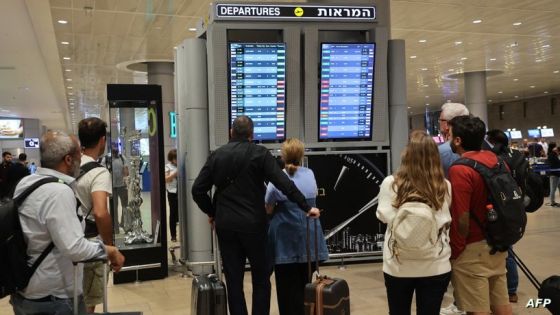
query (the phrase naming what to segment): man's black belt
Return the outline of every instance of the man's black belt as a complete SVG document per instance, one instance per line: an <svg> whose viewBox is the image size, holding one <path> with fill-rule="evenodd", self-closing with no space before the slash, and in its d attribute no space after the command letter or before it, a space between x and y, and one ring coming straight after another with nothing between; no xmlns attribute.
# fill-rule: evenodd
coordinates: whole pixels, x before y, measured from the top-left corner
<svg viewBox="0 0 560 315"><path fill-rule="evenodd" d="M23 299L33 302L48 302L64 300L68 300L68 298L59 298L55 296L52 295L46 296L42 298L36 299L32 299L26 298L20 294L17 294Z"/></svg>

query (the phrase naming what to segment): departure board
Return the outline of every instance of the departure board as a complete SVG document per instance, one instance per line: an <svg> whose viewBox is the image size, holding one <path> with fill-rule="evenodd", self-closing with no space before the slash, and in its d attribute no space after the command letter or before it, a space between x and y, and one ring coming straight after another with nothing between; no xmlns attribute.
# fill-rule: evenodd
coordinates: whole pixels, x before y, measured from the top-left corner
<svg viewBox="0 0 560 315"><path fill-rule="evenodd" d="M230 125L237 116L245 115L250 116L254 123L254 140L258 142L273 142L285 140L286 75L285 71L286 67L286 49L284 43L230 43L229 52L230 56Z"/></svg>
<svg viewBox="0 0 560 315"><path fill-rule="evenodd" d="M372 134L372 122L375 52L375 43L323 43L321 49L321 69L319 117L319 141L336 140L371 140Z"/></svg>

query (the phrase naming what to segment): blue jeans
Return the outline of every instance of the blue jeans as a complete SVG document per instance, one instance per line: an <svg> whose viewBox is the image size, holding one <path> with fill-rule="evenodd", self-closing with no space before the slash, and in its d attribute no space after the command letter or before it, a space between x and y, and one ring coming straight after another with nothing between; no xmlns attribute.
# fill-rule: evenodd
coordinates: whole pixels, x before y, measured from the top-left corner
<svg viewBox="0 0 560 315"><path fill-rule="evenodd" d="M556 189L558 188L560 192L559 181L560 181L560 177L551 175L550 178L550 200L551 204L554 204L555 202L555 197Z"/></svg>
<svg viewBox="0 0 560 315"><path fill-rule="evenodd" d="M41 302L37 302L25 299L17 293L11 296L10 302L12 305L15 315L73 315L73 299L52 299L51 301ZM87 314L82 296L80 296L78 304L79 306L79 314Z"/></svg>
<svg viewBox="0 0 560 315"><path fill-rule="evenodd" d="M511 294L516 294L519 281L519 277L516 263L512 252L512 248L511 247L508 251L508 255L506 258L506 265L507 275L506 273L507 280L508 294L513 295Z"/></svg>

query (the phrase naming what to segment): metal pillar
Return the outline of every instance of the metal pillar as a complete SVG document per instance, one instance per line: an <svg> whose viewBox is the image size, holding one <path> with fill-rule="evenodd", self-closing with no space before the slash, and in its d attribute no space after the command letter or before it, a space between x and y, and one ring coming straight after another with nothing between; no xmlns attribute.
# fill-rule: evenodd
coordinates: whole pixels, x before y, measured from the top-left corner
<svg viewBox="0 0 560 315"><path fill-rule="evenodd" d="M148 79L148 83L153 84L160 85L162 90L162 104L164 141L164 156L166 157L169 150L176 148L176 140L170 137L170 119L169 112L175 111L174 70L174 64L171 62L147 62Z"/></svg>
<svg viewBox="0 0 560 315"><path fill-rule="evenodd" d="M407 106L406 67L405 44L405 40L389 40L388 47L389 52L388 56L389 96L390 120L391 160L391 168L393 173L399 168L401 160L401 153L407 144L408 138L408 122Z"/></svg>
<svg viewBox="0 0 560 315"><path fill-rule="evenodd" d="M186 239L182 240L186 246L181 247L182 258L191 263L203 262L212 260L212 245L210 229L207 217L198 207L192 197L191 191L193 183L209 154L208 103L208 88L206 50L206 41L201 39L186 39L177 49L177 77L178 99L177 114L179 167L182 171L179 180L181 182L179 196L181 233L186 229ZM197 274L211 271L211 267L193 266L192 273Z"/></svg>
<svg viewBox="0 0 560 315"><path fill-rule="evenodd" d="M486 78L486 71L479 71L477 72L468 72L464 74L465 86L465 104L469 110L472 115L478 117L488 126L488 114L487 101Z"/></svg>

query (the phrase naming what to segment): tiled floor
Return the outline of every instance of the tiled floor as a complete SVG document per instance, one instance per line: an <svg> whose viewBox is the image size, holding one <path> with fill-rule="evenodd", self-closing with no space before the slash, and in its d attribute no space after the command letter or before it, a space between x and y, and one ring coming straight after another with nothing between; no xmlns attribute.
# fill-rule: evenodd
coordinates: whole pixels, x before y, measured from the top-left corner
<svg viewBox="0 0 560 315"><path fill-rule="evenodd" d="M109 311L143 311L145 315L155 314L159 315L190 314L191 290L191 278L182 278L178 272L170 272L170 276L164 280L113 286L109 286ZM560 225L560 208L554 208L545 206L534 214L530 214L526 235L515 247L516 251L533 271L538 279L542 280L553 274L560 274ZM346 278L350 286L351 298L351 310L353 315L378 314L388 314L381 264L377 263L367 263L369 264L349 265L346 270L340 270L335 266L326 267L322 268L323 273L336 277ZM536 291L527 280L524 275L520 273L519 302L514 305L514 314L550 314L544 309L527 309L525 306L529 298L537 298ZM7 298L0 301L0 314L13 314ZM273 289L271 305L271 315L278 315L275 292L273 282ZM246 284L247 301L250 308L251 295L250 276L247 273ZM443 304L447 305L450 300L448 293Z"/></svg>

